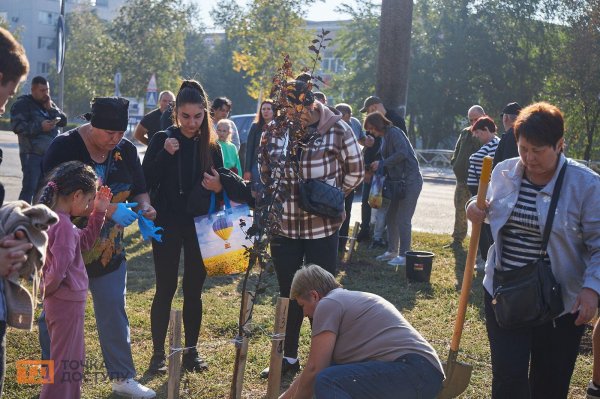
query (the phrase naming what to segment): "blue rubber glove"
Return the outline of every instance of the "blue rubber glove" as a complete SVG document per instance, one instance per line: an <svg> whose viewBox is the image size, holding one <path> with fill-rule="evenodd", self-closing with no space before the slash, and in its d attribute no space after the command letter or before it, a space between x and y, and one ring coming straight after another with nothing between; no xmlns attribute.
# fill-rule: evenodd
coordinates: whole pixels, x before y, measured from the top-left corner
<svg viewBox="0 0 600 399"><path fill-rule="evenodd" d="M136 202L131 202L129 203L118 203L116 209L112 215L112 220L121 226L126 227L133 223L137 218L137 214L129 208L137 207L138 203Z"/></svg>
<svg viewBox="0 0 600 399"><path fill-rule="evenodd" d="M160 227L155 226L153 221L143 216L144 211L139 209L138 214L138 222L139 228L143 238L145 241L152 237L154 239L158 242L162 242L162 236L160 233L163 229Z"/></svg>

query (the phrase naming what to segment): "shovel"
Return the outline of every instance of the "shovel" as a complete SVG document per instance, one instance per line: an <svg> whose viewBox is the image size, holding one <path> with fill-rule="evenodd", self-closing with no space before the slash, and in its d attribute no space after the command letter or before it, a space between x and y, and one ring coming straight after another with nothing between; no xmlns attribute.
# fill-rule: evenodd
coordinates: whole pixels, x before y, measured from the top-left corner
<svg viewBox="0 0 600 399"><path fill-rule="evenodd" d="M458 311L447 361L443 365L446 378L443 383L442 389L438 396L438 399L444 399L455 398L465 391L470 381L472 370L472 365L458 361L457 357L471 288L477 252L481 229L481 223L472 223L472 228L459 302ZM487 190L491 174L492 164L492 157L486 156L483 161L477 197L477 207L484 210Z"/></svg>

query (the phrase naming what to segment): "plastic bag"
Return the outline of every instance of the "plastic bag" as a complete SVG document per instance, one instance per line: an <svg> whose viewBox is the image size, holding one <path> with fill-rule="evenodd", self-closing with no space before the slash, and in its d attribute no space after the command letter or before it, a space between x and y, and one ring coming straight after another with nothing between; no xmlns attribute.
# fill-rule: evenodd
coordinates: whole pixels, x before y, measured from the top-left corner
<svg viewBox="0 0 600 399"><path fill-rule="evenodd" d="M383 188L385 180L385 176L381 174L377 173L373 176L372 180L370 192L369 191L368 204L374 209L380 209L382 205L383 199Z"/></svg>

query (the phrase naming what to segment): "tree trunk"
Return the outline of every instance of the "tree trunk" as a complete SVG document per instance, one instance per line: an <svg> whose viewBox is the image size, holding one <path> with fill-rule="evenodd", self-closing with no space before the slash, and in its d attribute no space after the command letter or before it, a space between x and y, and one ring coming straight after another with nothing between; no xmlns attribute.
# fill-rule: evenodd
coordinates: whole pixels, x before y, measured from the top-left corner
<svg viewBox="0 0 600 399"><path fill-rule="evenodd" d="M413 0L382 0L380 26L380 35L377 72L376 93L382 100L386 108L396 110L403 118L406 113L410 50L413 4Z"/></svg>

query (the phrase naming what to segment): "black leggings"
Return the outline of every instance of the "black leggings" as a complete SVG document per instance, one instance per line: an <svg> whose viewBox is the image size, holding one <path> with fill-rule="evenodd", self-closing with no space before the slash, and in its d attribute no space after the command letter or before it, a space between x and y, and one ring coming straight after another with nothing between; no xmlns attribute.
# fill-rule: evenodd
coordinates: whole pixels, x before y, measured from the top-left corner
<svg viewBox="0 0 600 399"><path fill-rule="evenodd" d="M200 251L193 220L191 219L184 223L165 220L157 220L157 225L163 227L162 243L152 241L156 280L156 290L151 309L151 328L154 352L163 352L169 321L172 300L177 289L178 271L182 245L184 250L183 300L183 320L185 335L185 347L193 347L197 345L202 318L202 291L206 276L206 272Z"/></svg>
<svg viewBox="0 0 600 399"><path fill-rule="evenodd" d="M366 231L368 232L370 228L371 218L372 209L368 202L368 199L371 187L371 183L363 182L362 192L361 197L361 231Z"/></svg>
<svg viewBox="0 0 600 399"><path fill-rule="evenodd" d="M320 266L335 275L336 269L338 241L339 234L337 232L328 237L317 239L293 239L277 235L270 244L270 249L278 280L281 297L289 297L292 281L295 273L304 263L309 264L313 263ZM289 302L288 314L284 347L284 356L297 359L298 352L299 334L303 319L303 311L295 300Z"/></svg>
<svg viewBox="0 0 600 399"><path fill-rule="evenodd" d="M348 194L345 198L345 207L346 217L343 223L340 228L339 233L340 238L339 239L339 248L337 249L344 251L348 238L344 238L348 236L351 216L351 212L354 198L354 190Z"/></svg>

